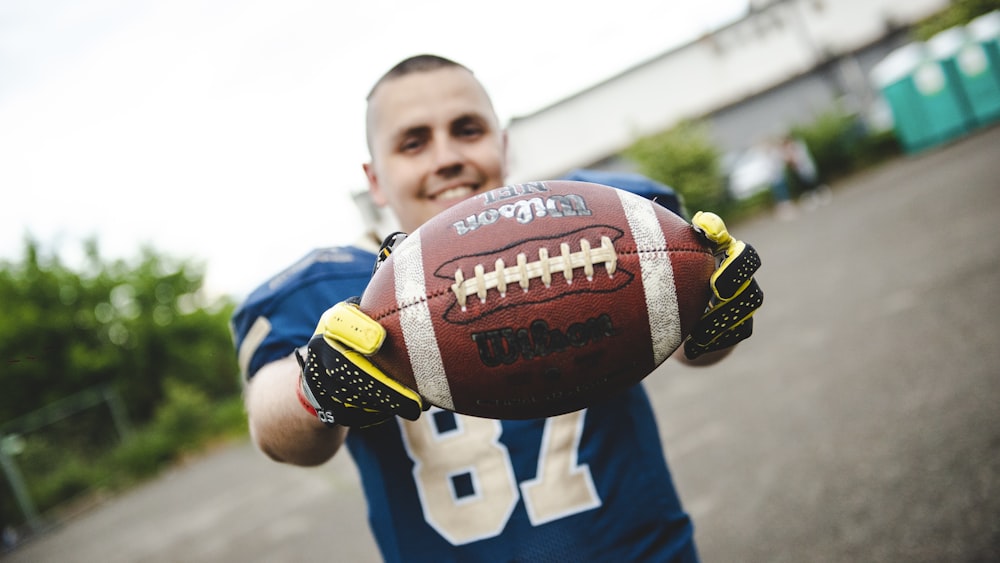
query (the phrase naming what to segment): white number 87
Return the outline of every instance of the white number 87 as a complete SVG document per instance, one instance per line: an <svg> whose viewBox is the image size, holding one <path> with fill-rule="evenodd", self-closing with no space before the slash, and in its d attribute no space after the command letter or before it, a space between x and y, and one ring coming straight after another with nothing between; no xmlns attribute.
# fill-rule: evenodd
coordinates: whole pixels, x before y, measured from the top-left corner
<svg viewBox="0 0 1000 563"><path fill-rule="evenodd" d="M578 464L578 452L586 410L546 419L540 446L536 476L518 486L506 446L499 441L502 430L501 421L450 414L435 408L415 422L399 421L405 447L414 464L413 474L426 521L454 546L497 536L502 532L517 503L519 489L531 523L536 526L601 506L601 501L596 492L588 465ZM454 416L454 425L444 430L437 428L435 416Z"/></svg>

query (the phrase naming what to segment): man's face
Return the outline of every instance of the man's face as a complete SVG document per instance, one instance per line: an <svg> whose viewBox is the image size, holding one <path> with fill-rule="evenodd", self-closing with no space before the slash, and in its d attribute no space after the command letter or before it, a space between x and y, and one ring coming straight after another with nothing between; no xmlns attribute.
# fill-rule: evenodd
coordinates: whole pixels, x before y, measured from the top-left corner
<svg viewBox="0 0 1000 563"><path fill-rule="evenodd" d="M489 98L477 80L466 69L450 67L405 75L385 82L377 88L369 103L368 132L372 161L364 166L373 200L380 206L388 205L395 213L403 229L409 233L443 210L471 196L503 185L506 174L506 135L500 128Z"/></svg>

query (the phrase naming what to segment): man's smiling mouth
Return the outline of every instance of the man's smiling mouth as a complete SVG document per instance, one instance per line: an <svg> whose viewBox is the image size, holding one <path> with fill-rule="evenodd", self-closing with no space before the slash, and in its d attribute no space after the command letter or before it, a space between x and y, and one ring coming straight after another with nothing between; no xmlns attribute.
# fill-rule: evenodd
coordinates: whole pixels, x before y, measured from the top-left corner
<svg viewBox="0 0 1000 563"><path fill-rule="evenodd" d="M461 198L464 199L468 197L474 193L475 189L475 185L462 185L447 189L432 196L430 199L437 201L447 201Z"/></svg>

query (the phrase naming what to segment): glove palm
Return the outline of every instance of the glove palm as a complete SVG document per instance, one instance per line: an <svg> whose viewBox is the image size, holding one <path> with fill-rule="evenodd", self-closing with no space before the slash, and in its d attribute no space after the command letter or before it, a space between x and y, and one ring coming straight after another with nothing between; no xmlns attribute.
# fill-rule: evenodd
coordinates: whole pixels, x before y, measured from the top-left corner
<svg viewBox="0 0 1000 563"><path fill-rule="evenodd" d="M394 416L400 416L409 420L416 420L424 409L424 403L418 393L389 377L367 358L380 350L385 338L385 329L357 307L357 297L334 305L323 314L303 354L296 354L301 370L299 396L305 406L327 425L366 427L378 424ZM376 270L404 235L396 234L387 238L380 251L375 266Z"/></svg>

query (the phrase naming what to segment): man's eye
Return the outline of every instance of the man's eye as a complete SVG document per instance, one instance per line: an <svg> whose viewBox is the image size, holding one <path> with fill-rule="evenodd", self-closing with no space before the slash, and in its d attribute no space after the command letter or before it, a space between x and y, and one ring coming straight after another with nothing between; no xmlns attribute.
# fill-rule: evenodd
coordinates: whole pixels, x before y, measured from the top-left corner
<svg viewBox="0 0 1000 563"><path fill-rule="evenodd" d="M410 138L404 140L399 146L399 150L402 152L413 152L419 150L422 145L422 140L418 138Z"/></svg>
<svg viewBox="0 0 1000 563"><path fill-rule="evenodd" d="M459 128L458 132L459 136L466 137L475 137L481 135L483 131L482 127L477 126L473 125L467 125Z"/></svg>

